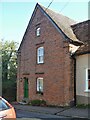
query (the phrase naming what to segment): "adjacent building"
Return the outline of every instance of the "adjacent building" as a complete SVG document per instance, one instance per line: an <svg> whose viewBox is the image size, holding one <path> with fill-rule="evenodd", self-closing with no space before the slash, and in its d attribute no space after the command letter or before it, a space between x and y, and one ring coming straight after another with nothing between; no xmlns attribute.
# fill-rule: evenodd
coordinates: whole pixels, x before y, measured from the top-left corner
<svg viewBox="0 0 90 120"><path fill-rule="evenodd" d="M87 104L89 103L90 105L90 20L86 21L85 21L77 24L73 26L72 27L74 32L76 36L79 40L83 41L84 44L77 50L75 54L76 64L76 80L75 78L76 84L76 98L77 104Z"/></svg>

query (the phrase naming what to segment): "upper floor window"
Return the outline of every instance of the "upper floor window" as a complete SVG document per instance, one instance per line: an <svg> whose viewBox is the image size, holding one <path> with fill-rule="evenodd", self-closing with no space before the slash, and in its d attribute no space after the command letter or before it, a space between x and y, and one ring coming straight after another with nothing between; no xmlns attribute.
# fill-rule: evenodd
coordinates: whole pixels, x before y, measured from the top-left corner
<svg viewBox="0 0 90 120"><path fill-rule="evenodd" d="M90 69L88 69L90 68L86 69L86 90L90 90Z"/></svg>
<svg viewBox="0 0 90 120"><path fill-rule="evenodd" d="M36 36L40 36L40 28L39 26L36 30Z"/></svg>
<svg viewBox="0 0 90 120"><path fill-rule="evenodd" d="M37 50L37 63L39 64L40 63L44 63L44 47L39 47Z"/></svg>

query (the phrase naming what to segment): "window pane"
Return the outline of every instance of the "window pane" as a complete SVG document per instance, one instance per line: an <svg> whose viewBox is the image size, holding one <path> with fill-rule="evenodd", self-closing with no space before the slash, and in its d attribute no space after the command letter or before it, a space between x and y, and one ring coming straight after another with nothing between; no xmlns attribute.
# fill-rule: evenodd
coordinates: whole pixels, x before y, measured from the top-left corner
<svg viewBox="0 0 90 120"><path fill-rule="evenodd" d="M39 63L40 61L40 55L39 57Z"/></svg>
<svg viewBox="0 0 90 120"><path fill-rule="evenodd" d="M39 56L43 56L44 52L44 48L43 47L39 47L41 48L38 48L38 52Z"/></svg>
<svg viewBox="0 0 90 120"><path fill-rule="evenodd" d="M37 81L37 92L43 92L43 78L38 78Z"/></svg>
<svg viewBox="0 0 90 120"><path fill-rule="evenodd" d="M41 79L40 82L40 89L42 93L43 91L43 79Z"/></svg>
<svg viewBox="0 0 90 120"><path fill-rule="evenodd" d="M90 79L90 70L88 70L88 79Z"/></svg>
<svg viewBox="0 0 90 120"><path fill-rule="evenodd" d="M44 61L44 48L43 47L39 47L37 52L39 53L37 53L38 57L37 55L38 63L43 63Z"/></svg>
<svg viewBox="0 0 90 120"><path fill-rule="evenodd" d="M37 91L39 91L39 80L37 78Z"/></svg>
<svg viewBox="0 0 90 120"><path fill-rule="evenodd" d="M40 36L40 28L37 28L37 36Z"/></svg>
<svg viewBox="0 0 90 120"><path fill-rule="evenodd" d="M43 64L43 56L39 56L39 62L42 62Z"/></svg>
<svg viewBox="0 0 90 120"><path fill-rule="evenodd" d="M40 47L38 51L39 57L41 53L41 51Z"/></svg>
<svg viewBox="0 0 90 120"><path fill-rule="evenodd" d="M42 46L40 53L41 56L45 55L44 54L44 48Z"/></svg>
<svg viewBox="0 0 90 120"><path fill-rule="evenodd" d="M90 78L88 81L88 89L90 89Z"/></svg>

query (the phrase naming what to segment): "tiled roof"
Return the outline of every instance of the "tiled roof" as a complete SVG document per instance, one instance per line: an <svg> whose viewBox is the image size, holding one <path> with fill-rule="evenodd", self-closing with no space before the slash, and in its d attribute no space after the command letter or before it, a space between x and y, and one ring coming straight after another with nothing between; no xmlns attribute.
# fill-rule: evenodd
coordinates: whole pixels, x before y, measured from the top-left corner
<svg viewBox="0 0 90 120"><path fill-rule="evenodd" d="M83 45L77 50L76 55L84 54L89 53L90 53L90 43L86 43Z"/></svg>
<svg viewBox="0 0 90 120"><path fill-rule="evenodd" d="M71 26L72 25L76 23L75 21L61 14L55 12L49 9L47 9L44 7L40 5L40 6L51 18L58 26L68 38L74 41L82 43L83 42L79 41L79 38L78 40L72 29Z"/></svg>
<svg viewBox="0 0 90 120"><path fill-rule="evenodd" d="M90 20L85 21L74 25L73 24L72 28L74 32L74 33L78 39L84 43L85 44L81 45L81 47L77 50L76 54L80 54L90 52Z"/></svg>

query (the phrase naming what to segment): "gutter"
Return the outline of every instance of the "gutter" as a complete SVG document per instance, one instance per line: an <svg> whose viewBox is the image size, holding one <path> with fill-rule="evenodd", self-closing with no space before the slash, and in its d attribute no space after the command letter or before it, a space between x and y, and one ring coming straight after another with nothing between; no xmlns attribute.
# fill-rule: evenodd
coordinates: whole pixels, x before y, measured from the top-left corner
<svg viewBox="0 0 90 120"><path fill-rule="evenodd" d="M76 56L87 54L90 54L90 51L86 51L84 52L76 53Z"/></svg>

